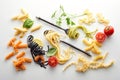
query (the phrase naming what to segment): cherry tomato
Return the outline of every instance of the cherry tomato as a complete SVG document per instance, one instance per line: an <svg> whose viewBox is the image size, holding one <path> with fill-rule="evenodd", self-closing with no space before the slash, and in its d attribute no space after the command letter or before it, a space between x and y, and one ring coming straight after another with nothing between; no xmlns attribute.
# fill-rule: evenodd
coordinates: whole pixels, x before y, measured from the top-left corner
<svg viewBox="0 0 120 80"><path fill-rule="evenodd" d="M102 32L98 32L95 36L96 40L101 43L105 41L106 37L106 35Z"/></svg>
<svg viewBox="0 0 120 80"><path fill-rule="evenodd" d="M58 61L56 57L55 56L51 56L48 60L48 65L52 67L55 67L58 63Z"/></svg>
<svg viewBox="0 0 120 80"><path fill-rule="evenodd" d="M104 28L104 32L107 36L111 36L114 32L114 28L111 26L107 26Z"/></svg>

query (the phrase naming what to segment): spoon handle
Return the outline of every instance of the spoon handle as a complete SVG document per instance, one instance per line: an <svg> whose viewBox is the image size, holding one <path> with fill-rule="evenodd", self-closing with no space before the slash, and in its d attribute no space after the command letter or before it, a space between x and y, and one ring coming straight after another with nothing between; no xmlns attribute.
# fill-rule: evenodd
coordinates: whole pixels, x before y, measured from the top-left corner
<svg viewBox="0 0 120 80"><path fill-rule="evenodd" d="M53 26L65 31L66 30L62 28L46 20L39 17L36 17L36 18L45 22Z"/></svg>
<svg viewBox="0 0 120 80"><path fill-rule="evenodd" d="M59 41L70 46L81 52L85 53L86 55L91 57L92 56L88 53L72 45L64 41L61 40Z"/></svg>

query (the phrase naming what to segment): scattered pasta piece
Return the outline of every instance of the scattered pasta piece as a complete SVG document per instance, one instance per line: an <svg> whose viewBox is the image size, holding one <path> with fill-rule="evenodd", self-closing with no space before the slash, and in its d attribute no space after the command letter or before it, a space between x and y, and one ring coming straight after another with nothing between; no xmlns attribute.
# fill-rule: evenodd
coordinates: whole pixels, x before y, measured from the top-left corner
<svg viewBox="0 0 120 80"><path fill-rule="evenodd" d="M27 32L27 30L28 29L24 28L20 27L22 28L16 27L13 29L20 32Z"/></svg>
<svg viewBox="0 0 120 80"><path fill-rule="evenodd" d="M25 54L25 52L23 52L19 53L16 57L17 59L23 57Z"/></svg>
<svg viewBox="0 0 120 80"><path fill-rule="evenodd" d="M65 67L63 70L64 71L68 68L73 65L77 65L76 64L75 62L72 62L66 66Z"/></svg>
<svg viewBox="0 0 120 80"><path fill-rule="evenodd" d="M95 22L95 18L94 18L92 13L87 9L83 12L83 16L84 15L82 19L79 20L80 24L84 24L82 23L89 25L90 25Z"/></svg>
<svg viewBox="0 0 120 80"><path fill-rule="evenodd" d="M20 59L19 57L17 61L13 61L13 64L17 71L24 70L26 70L26 65L25 67L24 63L31 63L32 61L32 59L23 57L20 57Z"/></svg>
<svg viewBox="0 0 120 80"><path fill-rule="evenodd" d="M98 21L100 24L104 24L106 27L109 23L109 20L105 19L102 14L98 13L97 15Z"/></svg>
<svg viewBox="0 0 120 80"><path fill-rule="evenodd" d="M83 39L83 43L87 46L85 49L85 51L92 51L92 53L99 54L101 54L101 52L99 48L100 47L103 45L95 40L89 41L87 39Z"/></svg>
<svg viewBox="0 0 120 80"><path fill-rule="evenodd" d="M42 56L44 55L38 55L34 57L36 58L34 59L37 63L40 59L41 60L43 64L45 61L44 57Z"/></svg>
<svg viewBox="0 0 120 80"><path fill-rule="evenodd" d="M41 25L37 25L37 26L31 28L31 32L33 32L40 29L41 27Z"/></svg>
<svg viewBox="0 0 120 80"><path fill-rule="evenodd" d="M20 40L12 47L17 48L18 46L19 45L23 42Z"/></svg>
<svg viewBox="0 0 120 80"><path fill-rule="evenodd" d="M25 44L22 43L18 45L17 48L19 49L23 48L27 48L28 46L29 45Z"/></svg>
<svg viewBox="0 0 120 80"><path fill-rule="evenodd" d="M63 70L64 71L69 67L72 65L75 65L77 73L78 72L84 72L90 69L96 69L103 68L107 68L111 67L114 63L114 61L112 61L107 64L103 63L106 61L104 61L106 57L108 54L107 52L105 55L101 55L96 57L91 61L90 61L84 57L80 55L79 56L77 61L76 62L72 62L66 66ZM100 60L102 61L97 61Z"/></svg>
<svg viewBox="0 0 120 80"><path fill-rule="evenodd" d="M24 58L25 62L30 63L32 62L32 59L28 58Z"/></svg>
<svg viewBox="0 0 120 80"><path fill-rule="evenodd" d="M15 67L19 67L25 62L24 59L21 59L17 61L13 61Z"/></svg>
<svg viewBox="0 0 120 80"><path fill-rule="evenodd" d="M8 43L8 46L13 46L15 41L16 41L16 38L14 37L11 39L10 40Z"/></svg>
<svg viewBox="0 0 120 80"><path fill-rule="evenodd" d="M99 56L94 57L93 61L97 61L103 59L103 56L101 55L97 55Z"/></svg>
<svg viewBox="0 0 120 80"><path fill-rule="evenodd" d="M7 60L14 56L16 54L13 52L9 53L5 58L5 60Z"/></svg>
<svg viewBox="0 0 120 80"><path fill-rule="evenodd" d="M22 21L22 22L28 18L29 18L29 16L27 12L23 9L21 9L21 14L18 15L13 17L12 20L18 20Z"/></svg>

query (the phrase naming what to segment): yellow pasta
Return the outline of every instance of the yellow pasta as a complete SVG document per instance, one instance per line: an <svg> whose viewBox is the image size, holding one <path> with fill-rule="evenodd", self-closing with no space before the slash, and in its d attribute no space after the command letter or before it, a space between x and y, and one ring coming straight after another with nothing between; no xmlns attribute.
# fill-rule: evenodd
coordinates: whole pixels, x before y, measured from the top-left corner
<svg viewBox="0 0 120 80"><path fill-rule="evenodd" d="M95 22L95 18L94 18L92 13L87 9L83 12L83 17L79 20L80 24L85 24L90 25Z"/></svg>
<svg viewBox="0 0 120 80"><path fill-rule="evenodd" d="M101 13L98 13L97 15L98 21L99 23L105 25L106 27L109 23L109 20L105 19Z"/></svg>
<svg viewBox="0 0 120 80"><path fill-rule="evenodd" d="M95 44L99 47L103 46L102 45L102 44L95 40L94 39Z"/></svg>
<svg viewBox="0 0 120 80"><path fill-rule="evenodd" d="M28 29L24 28L15 27L14 30L22 32L27 32L27 30Z"/></svg>
<svg viewBox="0 0 120 80"><path fill-rule="evenodd" d="M22 7L21 12L23 14L27 14L27 13Z"/></svg>
<svg viewBox="0 0 120 80"><path fill-rule="evenodd" d="M86 50L84 51L90 51L94 46L94 44L92 44L84 49Z"/></svg>
<svg viewBox="0 0 120 80"><path fill-rule="evenodd" d="M92 51L92 53L99 54L101 54L101 52L99 48L100 47L103 45L95 40L88 41L87 39L83 39L83 43L87 46L85 49L85 51Z"/></svg>
<svg viewBox="0 0 120 80"><path fill-rule="evenodd" d="M21 38L23 38L25 34L25 32L21 32L20 37Z"/></svg>
<svg viewBox="0 0 120 80"><path fill-rule="evenodd" d="M103 59L103 56L101 55L97 55L99 56L94 57L93 61L97 61Z"/></svg>
<svg viewBox="0 0 120 80"><path fill-rule="evenodd" d="M64 64L65 63L71 58L70 55L67 55L71 53L68 51L70 53L65 53L65 55L64 56L60 54L60 43L59 45L60 36L57 32L50 30L48 30L44 32L46 38L52 46L56 48L57 50L56 54L54 55L57 57L59 64Z"/></svg>
<svg viewBox="0 0 120 80"><path fill-rule="evenodd" d="M98 45L94 44L94 49L96 53L96 54L100 54L101 52L97 46Z"/></svg>
<svg viewBox="0 0 120 80"><path fill-rule="evenodd" d="M77 73L78 72L84 72L90 69L96 69L103 68L107 68L111 67L114 63L114 61L112 61L107 64L103 63L106 61L104 61L108 54L107 52L105 55L100 55L94 58L92 61L88 60L84 57L80 55L79 56L77 61L76 62L72 62L66 66L63 70L64 71L69 67L72 65L75 65ZM97 61L100 60L102 61Z"/></svg>
<svg viewBox="0 0 120 80"><path fill-rule="evenodd" d="M17 36L22 32L17 30L16 31L14 35Z"/></svg>
<svg viewBox="0 0 120 80"><path fill-rule="evenodd" d="M40 29L41 27L41 25L39 25L31 28L31 32L33 32Z"/></svg>
<svg viewBox="0 0 120 80"><path fill-rule="evenodd" d="M39 46L43 46L44 45L42 41L40 40L41 39L35 38L32 40L37 43Z"/></svg>
<svg viewBox="0 0 120 80"><path fill-rule="evenodd" d="M83 39L83 43L88 46L90 46L92 42L90 42L86 39Z"/></svg>

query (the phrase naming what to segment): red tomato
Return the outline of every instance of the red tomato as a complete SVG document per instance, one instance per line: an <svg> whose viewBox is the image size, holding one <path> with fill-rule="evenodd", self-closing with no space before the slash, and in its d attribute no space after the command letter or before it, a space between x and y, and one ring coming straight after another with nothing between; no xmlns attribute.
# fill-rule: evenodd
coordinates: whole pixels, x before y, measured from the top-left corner
<svg viewBox="0 0 120 80"><path fill-rule="evenodd" d="M96 40L101 43L105 41L106 37L106 35L102 32L98 32L95 36Z"/></svg>
<svg viewBox="0 0 120 80"><path fill-rule="evenodd" d="M48 65L52 67L55 67L58 63L58 61L56 57L54 56L53 56L49 58L48 61Z"/></svg>
<svg viewBox="0 0 120 80"><path fill-rule="evenodd" d="M114 28L111 26L107 26L104 28L104 32L107 36L111 36L114 32Z"/></svg>

